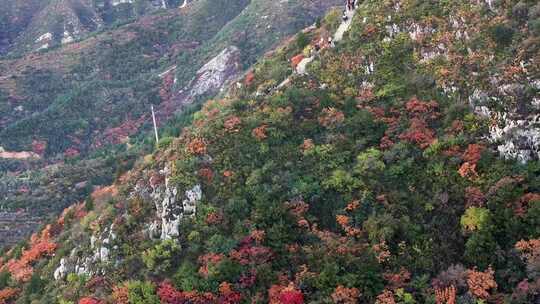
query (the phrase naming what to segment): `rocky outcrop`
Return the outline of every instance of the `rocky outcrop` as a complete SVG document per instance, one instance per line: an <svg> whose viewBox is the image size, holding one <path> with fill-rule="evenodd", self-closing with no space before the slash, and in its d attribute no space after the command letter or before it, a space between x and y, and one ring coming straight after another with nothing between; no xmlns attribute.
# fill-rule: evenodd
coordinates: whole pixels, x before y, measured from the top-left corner
<svg viewBox="0 0 540 304"><path fill-rule="evenodd" d="M68 267L67 260L66 258L62 258L60 261L60 265L56 268L53 275L55 280L60 280L66 277L68 273Z"/></svg>
<svg viewBox="0 0 540 304"><path fill-rule="evenodd" d="M156 209L156 220L148 225L147 230L147 234L151 237L158 237L163 240L169 239L173 239L179 236L179 225L182 218L195 215L197 202L201 200L202 196L201 185L196 185L187 191L180 198L178 190L175 186L171 185L169 181L170 170L167 166L164 170L160 171L161 175L165 176L165 182L162 184L155 184L151 183L152 190L150 195Z"/></svg>
<svg viewBox="0 0 540 304"><path fill-rule="evenodd" d="M199 69L194 79L189 87L188 99L193 99L199 96L218 92L227 84L232 80L238 77L241 71L240 62L240 51L236 46L231 46L226 48L219 54Z"/></svg>
<svg viewBox="0 0 540 304"><path fill-rule="evenodd" d="M92 235L90 239L90 252L83 250L82 246L77 246L71 251L70 255L61 259L59 265L55 270L53 274L55 280L63 280L71 273L90 276L104 273L104 269L100 265L111 263L111 255L118 247L112 244L116 238L116 234L114 232L114 224L112 224L101 233L97 235Z"/></svg>
<svg viewBox="0 0 540 304"><path fill-rule="evenodd" d="M182 107L193 103L200 98L213 96L223 91L235 80L242 74L242 67L240 61L240 57L241 53L240 49L235 46L229 46L224 49L216 56L199 69L194 77L187 86L176 92L173 97L158 110L158 116L168 117L172 112L181 111ZM176 77L173 82L176 83Z"/></svg>
<svg viewBox="0 0 540 304"><path fill-rule="evenodd" d="M528 98L521 95L524 90L524 86L519 84L502 85L493 80L498 92L491 94L477 89L469 98L469 102L475 113L480 116L492 120L494 123L490 126L489 131L488 140L493 143L501 156L507 159L516 159L522 163L540 159L540 103L538 98ZM515 105L511 105L502 111L493 109L493 105L501 105L503 98L508 99L520 100ZM537 81L532 83L536 90L540 89L540 82Z"/></svg>

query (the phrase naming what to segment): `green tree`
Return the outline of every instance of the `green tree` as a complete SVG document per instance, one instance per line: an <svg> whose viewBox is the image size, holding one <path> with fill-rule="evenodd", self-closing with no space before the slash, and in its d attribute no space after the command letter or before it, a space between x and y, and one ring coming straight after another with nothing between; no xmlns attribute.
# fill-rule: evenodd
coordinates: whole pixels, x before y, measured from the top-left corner
<svg viewBox="0 0 540 304"><path fill-rule="evenodd" d="M143 260L146 266L151 272L156 273L161 273L166 272L170 269L174 262L175 258L177 258L181 251L181 247L176 241L171 239L161 241L153 247L147 250L143 254Z"/></svg>
<svg viewBox="0 0 540 304"><path fill-rule="evenodd" d="M160 304L160 300L156 294L156 290L154 285L150 282L132 281L127 283L128 291L129 304Z"/></svg>

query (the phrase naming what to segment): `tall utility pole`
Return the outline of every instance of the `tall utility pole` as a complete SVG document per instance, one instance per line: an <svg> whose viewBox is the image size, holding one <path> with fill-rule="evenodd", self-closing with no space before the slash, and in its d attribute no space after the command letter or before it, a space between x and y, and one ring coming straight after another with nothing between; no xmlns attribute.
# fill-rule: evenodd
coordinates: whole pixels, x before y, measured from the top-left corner
<svg viewBox="0 0 540 304"><path fill-rule="evenodd" d="M157 126L155 114L153 105L151 105L151 109L153 122L155 137L156 141L156 145L158 144L159 140Z"/></svg>

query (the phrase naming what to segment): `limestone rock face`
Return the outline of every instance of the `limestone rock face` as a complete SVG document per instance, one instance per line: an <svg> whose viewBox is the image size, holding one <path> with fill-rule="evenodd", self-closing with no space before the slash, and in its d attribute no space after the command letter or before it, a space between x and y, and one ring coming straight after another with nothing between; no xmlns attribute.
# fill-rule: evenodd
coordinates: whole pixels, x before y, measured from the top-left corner
<svg viewBox="0 0 540 304"><path fill-rule="evenodd" d="M56 280L60 280L66 277L68 271L67 266L67 262L66 258L62 258L60 261L60 265L56 268L53 275L55 279Z"/></svg>
<svg viewBox="0 0 540 304"><path fill-rule="evenodd" d="M100 268L100 264L105 263L111 263L111 254L118 248L111 243L116 239L116 235L114 232L114 224L112 224L101 233L97 235L92 235L89 241L90 248L89 252L83 251L82 246L77 246L71 251L70 255L61 259L60 264L55 270L53 275L56 281L66 279L67 275L71 273L90 276L97 274L103 274L104 270Z"/></svg>
<svg viewBox="0 0 540 304"><path fill-rule="evenodd" d="M155 184L151 183L152 191L150 195L151 199L154 203L156 210L156 220L147 226L147 235L152 238L159 236L161 240L173 239L179 236L179 226L181 219L187 216L194 216L196 212L196 203L201 200L202 196L201 185L196 185L191 189L188 190L180 197L178 189L169 182L170 169L167 167L159 172L166 177L164 184Z"/></svg>
<svg viewBox="0 0 540 304"><path fill-rule="evenodd" d="M218 92L227 83L238 76L241 71L240 62L240 50L235 46L229 46L222 51L222 52L207 63L200 69L198 71L195 78L190 85L190 90L188 98L192 99L206 94Z"/></svg>
<svg viewBox="0 0 540 304"><path fill-rule="evenodd" d="M531 97L523 96L524 86L519 84L510 84L502 85L495 80L493 85L497 87L497 91L492 94L479 90L475 90L469 98L469 102L475 113L480 116L491 119L494 123L490 126L489 131L488 140L493 143L501 156L507 159L515 159L523 163L534 160L540 159L540 103L537 97ZM514 103L510 103L503 111L498 110L494 110L492 105L502 104L504 100L518 100ZM540 82L536 81L531 84L538 90L540 87Z"/></svg>

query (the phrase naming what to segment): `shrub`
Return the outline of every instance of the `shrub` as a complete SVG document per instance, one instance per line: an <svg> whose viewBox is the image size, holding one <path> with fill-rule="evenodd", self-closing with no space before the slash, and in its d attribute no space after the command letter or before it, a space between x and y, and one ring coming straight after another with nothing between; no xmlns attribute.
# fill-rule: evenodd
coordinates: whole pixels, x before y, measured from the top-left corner
<svg viewBox="0 0 540 304"><path fill-rule="evenodd" d="M160 300L156 294L156 290L154 285L152 283L148 282L132 281L127 284L128 290L129 304L160 304Z"/></svg>
<svg viewBox="0 0 540 304"><path fill-rule="evenodd" d="M296 37L296 46L299 48L297 49L303 50L310 42L309 38L304 32L300 32Z"/></svg>
<svg viewBox="0 0 540 304"><path fill-rule="evenodd" d="M147 250L143 254L143 260L148 269L155 273L159 273L168 271L172 265L175 258L181 251L181 246L174 240L164 240L160 242L152 248Z"/></svg>
<svg viewBox="0 0 540 304"><path fill-rule="evenodd" d="M501 47L505 47L509 46L512 42L514 33L513 29L505 25L501 24L494 26L489 30L489 34L492 39Z"/></svg>

